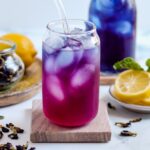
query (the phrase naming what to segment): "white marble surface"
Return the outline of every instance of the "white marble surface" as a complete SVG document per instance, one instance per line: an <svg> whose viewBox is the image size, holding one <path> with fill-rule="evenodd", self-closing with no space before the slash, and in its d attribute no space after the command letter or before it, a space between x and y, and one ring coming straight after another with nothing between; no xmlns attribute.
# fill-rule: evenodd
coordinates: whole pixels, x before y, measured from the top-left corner
<svg viewBox="0 0 150 150"><path fill-rule="evenodd" d="M117 105L117 111L109 110L110 126L111 124L112 134L112 138L110 142L105 144L84 144L86 143L78 144L34 144L30 143L31 145L36 147L37 149L38 150L48 150L52 149L61 150L77 150L75 149L82 150L92 150L90 149L99 150L101 149L106 150L113 150L111 149L120 150L149 150L150 148L150 139L149 141L150 133L150 114L145 115L135 113L128 111L121 107ZM0 109L0 115L4 115L5 119L1 121L0 122L3 123L13 122L15 124L25 129L25 134L21 135L19 140L17 141L10 141L15 144L21 143L23 144L27 142L25 141L30 141L31 114L32 100L37 99L41 99L41 93L40 93L33 98L27 101L17 105L1 108ZM118 121L125 121L125 122L134 117L142 117L143 121L139 123L135 123L130 129L138 133L137 137L122 137L118 136L118 135L122 129L118 128L119 127L114 126L114 123ZM145 35L144 33L144 37L140 36L139 41L137 53L137 59L142 61L144 57L146 60L150 54L149 43L143 45L144 42L148 39L149 39L149 34ZM42 32L44 31L39 30L36 32L32 30L27 32L21 32L29 36L34 42L39 52L38 56L41 57L41 46ZM109 86L101 86L100 89L100 101L105 100L103 101L107 101L111 100L107 98L108 90ZM0 143L4 143L8 142L8 139L6 135L1 141L0 139ZM7 33L4 31L0 33L0 34ZM146 40L143 39L145 38Z"/></svg>
<svg viewBox="0 0 150 150"><path fill-rule="evenodd" d="M92 149L97 150L101 149L106 150L113 150L111 149L120 150L149 150L150 144L149 136L150 134L150 114L144 115L131 112L124 109L119 106L117 106L117 110L116 111L112 110L109 110L110 126L111 124L112 134L112 138L110 142L109 143L101 144L84 144L86 143L78 144L51 144L34 144L30 143L31 146L35 146L38 150L48 150L52 149L61 150L77 150L75 149L82 150L90 150ZM19 140L17 141L10 141L15 144L22 143L22 144L26 142L26 141L30 141L31 121L31 114L32 100L37 99L41 99L41 93L29 100L20 104L8 107L2 108L0 108L0 115L4 115L5 119L1 122L5 124L5 123L12 122L17 125L20 126L25 129L25 134L21 135ZM118 136L118 135L122 129L118 127L114 126L114 123L118 121L125 121L125 122L134 117L142 117L143 121L139 123L136 123L129 129L138 133L137 137L122 137ZM105 100L103 101L110 100L107 97L108 87L103 85L100 89L100 101ZM8 142L9 139L8 139L6 135L0 142L0 143L4 143Z"/></svg>

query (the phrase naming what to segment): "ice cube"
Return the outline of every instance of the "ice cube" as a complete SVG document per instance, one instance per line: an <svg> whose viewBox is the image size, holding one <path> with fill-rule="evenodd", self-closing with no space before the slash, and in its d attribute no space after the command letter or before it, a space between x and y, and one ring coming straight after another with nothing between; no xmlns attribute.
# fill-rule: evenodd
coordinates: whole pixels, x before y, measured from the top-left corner
<svg viewBox="0 0 150 150"><path fill-rule="evenodd" d="M55 71L55 67L54 62L55 64L55 58L52 56L48 56L50 57L46 58L45 63L45 68L46 72L50 73L54 73Z"/></svg>
<svg viewBox="0 0 150 150"><path fill-rule="evenodd" d="M109 17L114 15L114 9L115 5L114 1L110 0L100 0L95 2L97 3L95 5L98 12L99 10L100 15L105 15L105 17Z"/></svg>
<svg viewBox="0 0 150 150"><path fill-rule="evenodd" d="M130 23L127 21L122 21L121 23L121 20L118 24L118 27L116 29L118 32L124 34L128 34L132 33L132 28L131 23Z"/></svg>
<svg viewBox="0 0 150 150"><path fill-rule="evenodd" d="M79 50L83 49L82 42L79 40L81 39L69 38L67 41L68 46L72 48L74 50ZM76 36L76 38L77 38L77 37Z"/></svg>
<svg viewBox="0 0 150 150"><path fill-rule="evenodd" d="M53 97L60 101L64 100L64 95L62 87L60 82L58 78L59 77L53 76L51 76L47 78L48 87L49 91L52 95Z"/></svg>
<svg viewBox="0 0 150 150"><path fill-rule="evenodd" d="M110 25L112 30L114 30L114 32L125 35L129 35L132 34L132 26L130 22L126 21L119 21Z"/></svg>
<svg viewBox="0 0 150 150"><path fill-rule="evenodd" d="M54 53L54 49L51 47L45 42L43 42L42 49L45 55L51 54L53 51Z"/></svg>
<svg viewBox="0 0 150 150"><path fill-rule="evenodd" d="M97 1L97 4L98 2L101 7L103 6L105 8L113 8L115 4L113 0L100 0L102 1Z"/></svg>
<svg viewBox="0 0 150 150"><path fill-rule="evenodd" d="M74 28L71 32L71 34L77 34L84 33L84 31L82 29L78 28Z"/></svg>
<svg viewBox="0 0 150 150"><path fill-rule="evenodd" d="M57 70L62 69L68 67L72 65L74 60L74 52L68 47L66 47L66 50L62 50L58 55L56 59L56 69L59 69Z"/></svg>
<svg viewBox="0 0 150 150"><path fill-rule="evenodd" d="M116 10L114 9L119 8L123 6L126 2L126 0L99 0L101 1L96 1L96 4L97 8L104 9L106 10L106 13L112 10Z"/></svg>
<svg viewBox="0 0 150 150"><path fill-rule="evenodd" d="M80 60L83 54L83 52L79 52L79 51L83 51L82 47L81 42L75 39L69 38L68 37L67 44L67 45L61 49L61 50L56 59L56 69L62 69L68 67L69 67L75 63L77 61L79 61L79 58ZM75 54L79 53L78 54L78 55Z"/></svg>
<svg viewBox="0 0 150 150"><path fill-rule="evenodd" d="M97 29L101 29L102 28L102 24L100 18L96 15L95 17L94 15L92 16L91 14L90 18L91 16L91 21L95 23L97 28Z"/></svg>
<svg viewBox="0 0 150 150"><path fill-rule="evenodd" d="M84 49L90 49L94 48L96 43L98 43L98 41L97 37L93 36L82 36L80 40L82 44Z"/></svg>
<svg viewBox="0 0 150 150"><path fill-rule="evenodd" d="M86 61L92 64L99 64L100 56L100 52L99 48L92 48L94 49L86 50L85 49L84 56L85 60L86 58Z"/></svg>
<svg viewBox="0 0 150 150"><path fill-rule="evenodd" d="M74 52L75 54L75 60L78 64L82 59L84 54L84 50L79 50Z"/></svg>
<svg viewBox="0 0 150 150"><path fill-rule="evenodd" d="M73 76L71 80L71 84L73 88L74 86L76 88L84 85L92 76L95 71L95 66L91 64L86 64L85 66L80 69L79 68Z"/></svg>
<svg viewBox="0 0 150 150"><path fill-rule="evenodd" d="M74 56L75 54L74 58L74 62L78 63L82 58L82 57L84 53L83 45L80 40L82 39L77 38L79 39L70 38L68 41L68 43L74 52Z"/></svg>
<svg viewBox="0 0 150 150"><path fill-rule="evenodd" d="M66 43L66 39L62 38L58 36L55 36L51 37L47 39L46 39L44 43L45 43L44 46L44 51L45 49L47 53L50 53L56 50L58 50L64 47Z"/></svg>

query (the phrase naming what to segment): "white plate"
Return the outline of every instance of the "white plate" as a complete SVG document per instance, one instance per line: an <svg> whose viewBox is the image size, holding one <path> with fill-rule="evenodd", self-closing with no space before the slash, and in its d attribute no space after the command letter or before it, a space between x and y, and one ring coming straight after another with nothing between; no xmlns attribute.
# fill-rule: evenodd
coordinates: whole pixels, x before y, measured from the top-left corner
<svg viewBox="0 0 150 150"><path fill-rule="evenodd" d="M135 112L144 113L150 113L150 106L143 106L132 104L130 104L124 103L120 101L114 96L113 95L112 93L114 86L111 86L109 90L109 95L110 99L116 102L125 108Z"/></svg>

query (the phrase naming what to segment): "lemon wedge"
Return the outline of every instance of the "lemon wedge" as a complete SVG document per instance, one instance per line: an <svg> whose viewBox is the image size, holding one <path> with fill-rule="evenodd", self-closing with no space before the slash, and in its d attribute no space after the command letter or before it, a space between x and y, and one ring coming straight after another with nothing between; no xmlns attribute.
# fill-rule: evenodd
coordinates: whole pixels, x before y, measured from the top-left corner
<svg viewBox="0 0 150 150"><path fill-rule="evenodd" d="M131 70L127 70L127 71L122 72L117 78L115 82L115 84L113 92L114 96L120 100L126 103L133 103L131 104L137 103L142 100L147 98L149 96L150 90L150 74L148 72L140 71Z"/></svg>
<svg viewBox="0 0 150 150"><path fill-rule="evenodd" d="M150 97L147 98L143 99L145 100L142 100L140 104L146 106L150 106Z"/></svg>

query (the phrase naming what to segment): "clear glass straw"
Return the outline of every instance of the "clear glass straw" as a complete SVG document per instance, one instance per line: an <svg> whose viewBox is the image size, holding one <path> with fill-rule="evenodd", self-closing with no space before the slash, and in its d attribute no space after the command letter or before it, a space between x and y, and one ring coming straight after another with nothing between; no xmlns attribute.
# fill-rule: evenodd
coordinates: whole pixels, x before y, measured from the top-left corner
<svg viewBox="0 0 150 150"><path fill-rule="evenodd" d="M68 22L67 23L66 11L63 3L62 0L54 0L55 3L60 17L63 21L62 23L64 32L65 33L67 34L70 33Z"/></svg>

